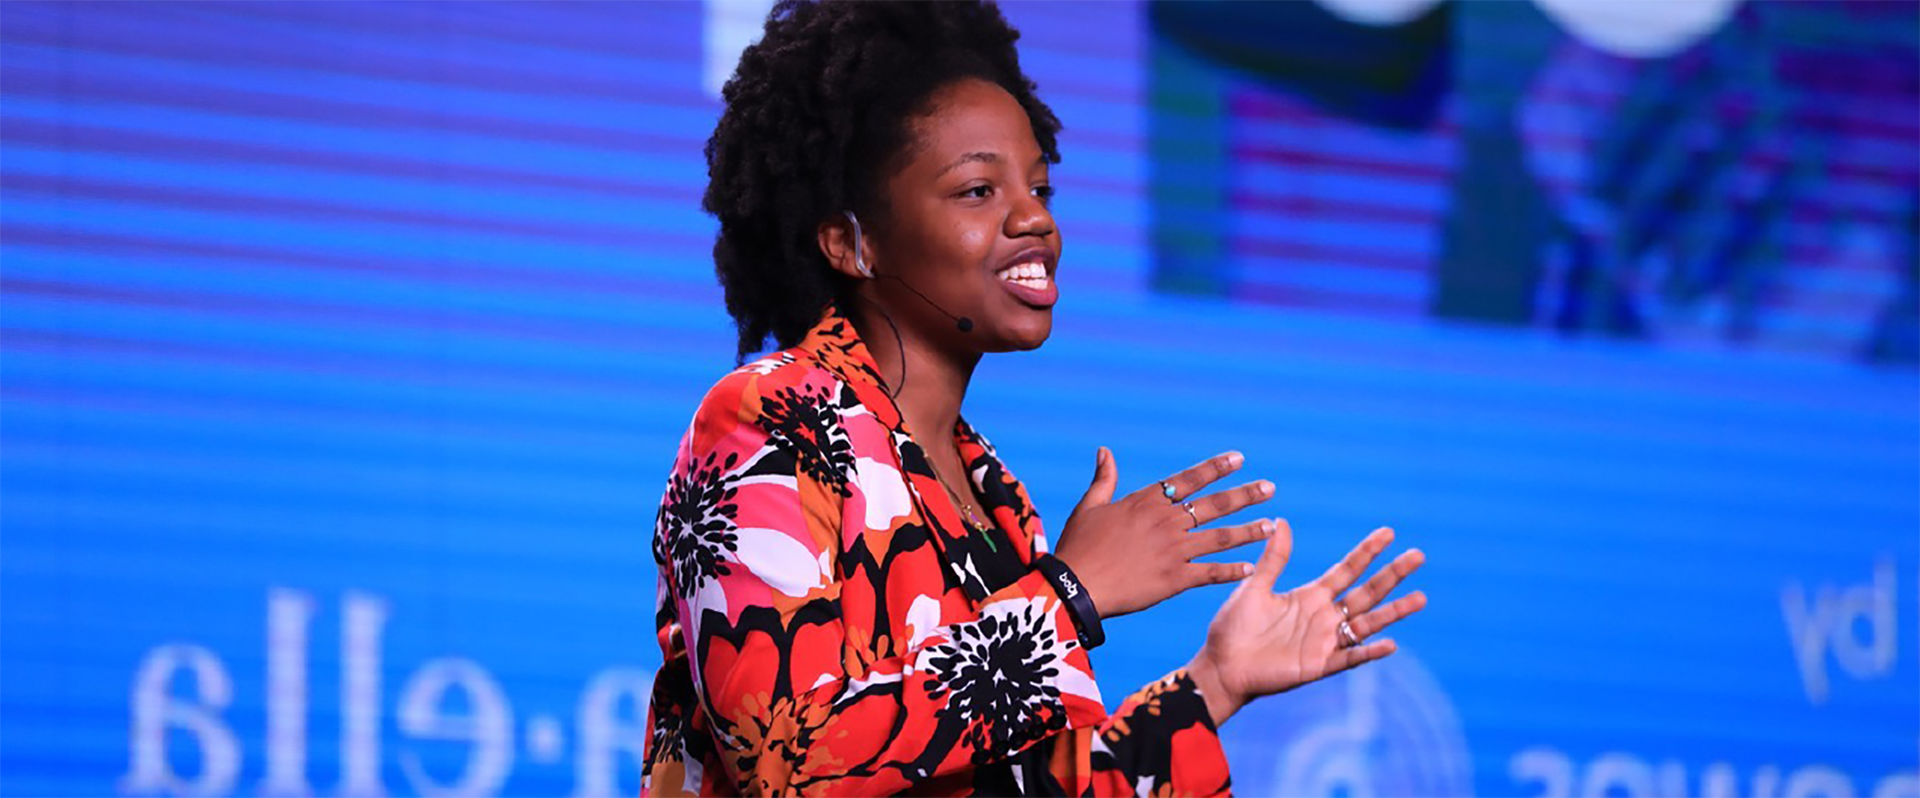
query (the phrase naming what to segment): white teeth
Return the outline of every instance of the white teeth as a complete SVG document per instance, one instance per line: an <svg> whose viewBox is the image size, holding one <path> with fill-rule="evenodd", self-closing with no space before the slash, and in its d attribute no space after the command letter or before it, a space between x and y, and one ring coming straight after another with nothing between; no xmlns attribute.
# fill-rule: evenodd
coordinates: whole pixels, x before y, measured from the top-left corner
<svg viewBox="0 0 1920 798"><path fill-rule="evenodd" d="M1026 287L1037 290L1043 290L1049 285L1049 280L1043 274L1040 276L1028 277L1002 276L1004 280Z"/></svg>
<svg viewBox="0 0 1920 798"><path fill-rule="evenodd" d="M1045 265L1037 262L1020 264L1003 270L999 275L1004 279L1030 286L1037 287L1044 286L1048 280Z"/></svg>

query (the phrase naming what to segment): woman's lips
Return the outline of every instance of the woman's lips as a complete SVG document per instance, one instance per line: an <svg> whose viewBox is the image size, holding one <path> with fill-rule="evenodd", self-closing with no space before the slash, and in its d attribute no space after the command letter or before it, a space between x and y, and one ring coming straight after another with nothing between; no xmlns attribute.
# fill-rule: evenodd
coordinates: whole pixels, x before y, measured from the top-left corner
<svg viewBox="0 0 1920 798"><path fill-rule="evenodd" d="M1039 268L1039 277L1032 276L1032 271L1024 271L1018 267L1012 269L1004 270L998 275L998 280L1004 288L1016 298L1024 303L1037 308L1049 308L1057 302L1058 296L1057 285L1051 274L1047 274L1043 266Z"/></svg>

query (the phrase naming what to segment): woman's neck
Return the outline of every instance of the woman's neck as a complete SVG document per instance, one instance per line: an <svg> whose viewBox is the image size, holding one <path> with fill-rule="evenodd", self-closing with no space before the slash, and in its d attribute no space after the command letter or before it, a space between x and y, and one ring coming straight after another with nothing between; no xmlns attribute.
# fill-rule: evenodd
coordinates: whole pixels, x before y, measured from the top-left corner
<svg viewBox="0 0 1920 798"><path fill-rule="evenodd" d="M861 312L854 318L856 327L872 356L887 391L893 398L910 430L920 437L919 442L938 463L945 463L953 450L950 444L967 388L979 358L978 354L958 355L935 347L909 330L892 325L868 303L861 303Z"/></svg>

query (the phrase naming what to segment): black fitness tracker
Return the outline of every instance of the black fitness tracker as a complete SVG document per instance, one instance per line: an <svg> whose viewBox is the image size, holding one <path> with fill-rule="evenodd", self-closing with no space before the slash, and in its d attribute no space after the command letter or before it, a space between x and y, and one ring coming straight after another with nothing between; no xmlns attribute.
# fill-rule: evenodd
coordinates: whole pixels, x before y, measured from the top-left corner
<svg viewBox="0 0 1920 798"><path fill-rule="evenodd" d="M1040 554L1032 561L1033 567L1043 573L1066 604L1083 648L1091 649L1104 642L1104 634L1098 612L1087 591L1076 576L1065 563L1050 554Z"/></svg>

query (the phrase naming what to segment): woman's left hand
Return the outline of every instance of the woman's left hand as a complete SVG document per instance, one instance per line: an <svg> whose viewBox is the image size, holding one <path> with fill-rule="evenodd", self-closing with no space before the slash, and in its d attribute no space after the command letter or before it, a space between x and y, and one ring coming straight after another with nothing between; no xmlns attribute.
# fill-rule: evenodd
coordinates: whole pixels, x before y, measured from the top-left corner
<svg viewBox="0 0 1920 798"><path fill-rule="evenodd" d="M1381 606L1381 601L1425 560L1418 548L1404 552L1363 585L1335 602L1341 592L1352 586L1393 539L1392 529L1376 529L1340 562L1317 579L1283 594L1272 590L1292 551L1291 529L1280 520L1252 574L1241 583L1221 607L1210 624L1206 641L1188 668L1207 701L1217 727L1249 700L1290 689L1382 657L1396 650L1393 640L1366 641L1369 637L1425 606L1425 594L1416 592ZM1339 627L1346 621L1355 646Z"/></svg>

